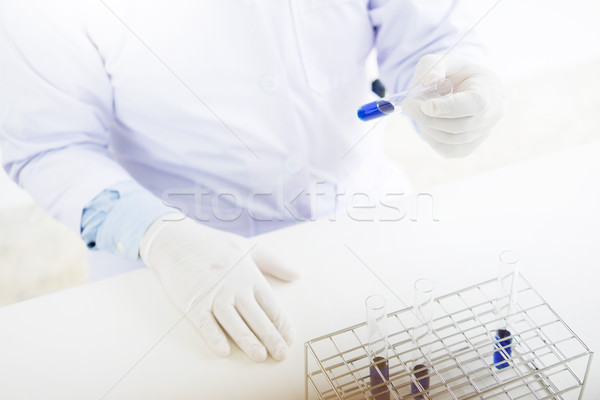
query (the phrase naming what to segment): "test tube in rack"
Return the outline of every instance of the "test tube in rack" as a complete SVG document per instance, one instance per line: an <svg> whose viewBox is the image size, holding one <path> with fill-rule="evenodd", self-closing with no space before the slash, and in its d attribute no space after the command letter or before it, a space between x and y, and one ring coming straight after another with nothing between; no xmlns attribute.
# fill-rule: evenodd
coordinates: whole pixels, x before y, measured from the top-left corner
<svg viewBox="0 0 600 400"><path fill-rule="evenodd" d="M427 393L430 385L431 354L432 332L433 310L433 293L434 285L432 281L428 279L418 279L414 285L414 299L413 314L414 322L412 330L413 346L411 365L412 373L411 394L417 394L414 399L424 399L422 393Z"/></svg>
<svg viewBox="0 0 600 400"><path fill-rule="evenodd" d="M494 345L493 362L497 369L502 369L509 366L509 361L512 355L513 339L515 333L514 328L514 322L517 300L517 286L519 270L519 257L514 251L506 250L499 254L498 267L497 290L495 301L495 310L498 320L498 327L495 332L495 337L496 341Z"/></svg>
<svg viewBox="0 0 600 400"><path fill-rule="evenodd" d="M372 295L367 298L365 302L367 318L367 328L368 336L367 349L369 358L370 392L375 400L390 400L390 393L388 387L389 376L388 353L389 345L387 331L387 324L386 301L384 297L379 295Z"/></svg>

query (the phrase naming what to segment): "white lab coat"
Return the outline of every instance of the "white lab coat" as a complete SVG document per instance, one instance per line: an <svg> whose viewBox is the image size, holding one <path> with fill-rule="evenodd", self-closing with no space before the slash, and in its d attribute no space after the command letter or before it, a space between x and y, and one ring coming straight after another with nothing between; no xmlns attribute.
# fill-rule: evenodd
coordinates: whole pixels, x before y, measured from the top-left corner
<svg viewBox="0 0 600 400"><path fill-rule="evenodd" d="M376 47L381 79L390 92L407 88L418 59L425 54L442 52L454 45L470 26L453 1L393 0L255 0L183 1L109 0L105 2L86 0L7 0L0 3L0 52L2 60L2 102L6 117L2 124L1 142L5 167L10 175L54 215L78 232L82 207L110 184L133 178L155 194L201 216L209 207L214 219L205 223L249 236L297 221L331 213L337 202L325 201L317 204L308 196L296 194L322 191L329 200L341 190L370 192L392 176L376 131L365 135L374 125L357 119L356 107L373 99L365 67L366 56ZM472 43L466 39L458 50L470 54ZM232 221L226 217L241 214Z"/></svg>

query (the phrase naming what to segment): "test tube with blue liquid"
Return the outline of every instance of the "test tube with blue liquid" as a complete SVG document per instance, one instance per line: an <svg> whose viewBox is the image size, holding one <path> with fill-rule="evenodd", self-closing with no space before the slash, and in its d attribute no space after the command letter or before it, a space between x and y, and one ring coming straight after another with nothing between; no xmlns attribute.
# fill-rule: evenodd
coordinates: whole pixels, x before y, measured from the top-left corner
<svg viewBox="0 0 600 400"><path fill-rule="evenodd" d="M516 309L517 297L517 287L519 272L519 260L518 256L514 251L506 250L499 255L498 267L497 290L495 302L495 311L498 318L498 327L495 332L495 340L493 358L493 362L497 369L502 369L509 366L509 361L512 355L513 339L515 333L514 328L514 321Z"/></svg>
<svg viewBox="0 0 600 400"><path fill-rule="evenodd" d="M432 98L450 96L453 92L454 88L450 78L444 78L437 81L432 87L416 86L409 90L391 95L363 105L357 111L358 118L364 121L368 121L389 115L395 112L401 111L402 104L409 99L427 100Z"/></svg>
<svg viewBox="0 0 600 400"><path fill-rule="evenodd" d="M411 364L412 373L411 386L411 394L416 395L413 399L424 399L423 394L427 394L430 386L431 354L431 347L433 336L432 324L433 320L433 293L434 285L432 281L428 279L420 279L415 282L414 287L413 326L412 331L413 348Z"/></svg>
<svg viewBox="0 0 600 400"><path fill-rule="evenodd" d="M388 388L389 376L388 353L389 345L387 331L387 324L386 301L384 297L379 295L372 295L367 298L365 302L367 318L367 326L368 342L367 349L370 365L369 369L370 375L370 391L374 400L390 400L390 392Z"/></svg>

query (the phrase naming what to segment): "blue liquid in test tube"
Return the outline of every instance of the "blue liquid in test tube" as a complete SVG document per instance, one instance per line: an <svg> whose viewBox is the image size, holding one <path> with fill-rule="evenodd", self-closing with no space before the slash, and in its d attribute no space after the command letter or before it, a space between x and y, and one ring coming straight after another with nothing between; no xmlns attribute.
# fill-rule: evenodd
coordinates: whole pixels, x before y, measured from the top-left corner
<svg viewBox="0 0 600 400"><path fill-rule="evenodd" d="M505 368L509 366L509 362L502 362L509 360L512 354L512 343L511 332L506 329L497 329L495 339L499 342L495 346L496 351L494 351L493 356L493 361L495 365L496 363L496 368L501 369Z"/></svg>
<svg viewBox="0 0 600 400"><path fill-rule="evenodd" d="M497 369L503 369L509 366L512 354L513 340L515 333L515 317L517 314L517 286L519 274L519 259L517 254L512 251L508 250L502 252L499 257L498 270L497 289L495 303L495 312L498 318L498 324L495 334L495 339L493 357L493 362Z"/></svg>
<svg viewBox="0 0 600 400"><path fill-rule="evenodd" d="M435 83L433 87L416 87L410 90L392 95L363 105L357 111L358 118L364 121L368 121L388 115L401 110L401 106L406 100L414 98L421 100L426 100L431 98L448 96L453 93L453 84L449 78L444 78Z"/></svg>

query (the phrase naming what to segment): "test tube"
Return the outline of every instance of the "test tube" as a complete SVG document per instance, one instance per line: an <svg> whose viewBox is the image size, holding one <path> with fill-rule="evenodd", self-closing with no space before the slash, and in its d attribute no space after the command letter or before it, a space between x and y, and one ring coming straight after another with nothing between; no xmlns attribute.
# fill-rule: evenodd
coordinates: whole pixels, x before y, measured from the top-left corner
<svg viewBox="0 0 600 400"><path fill-rule="evenodd" d="M413 377L411 384L411 394L418 394L414 399L423 399L423 393L427 393L430 385L430 363L432 336L433 304L433 293L434 285L432 281L428 279L418 279L414 285L414 299L413 314L414 322L412 330L413 346L412 359L411 366Z"/></svg>
<svg viewBox="0 0 600 400"><path fill-rule="evenodd" d="M367 319L368 345L367 349L369 357L370 367L370 392L375 400L390 400L390 393L387 386L389 379L388 352L389 345L387 333L387 325L386 302L384 297L379 295L372 295L365 300Z"/></svg>
<svg viewBox="0 0 600 400"><path fill-rule="evenodd" d="M497 369L502 369L509 366L508 360L512 357L512 346L514 331L514 315L516 311L517 293L517 286L519 270L519 260L518 256L514 251L506 250L499 254L498 269L497 290L495 302L495 310L499 320L495 336L496 341L494 345L493 361Z"/></svg>
<svg viewBox="0 0 600 400"><path fill-rule="evenodd" d="M357 111L358 118L364 121L367 121L388 115L401 110L401 106L406 100L414 98L420 100L424 100L437 97L443 97L453 94L453 84L449 78L443 78L436 82L433 86L429 87L418 86L406 91L394 94L363 105Z"/></svg>

